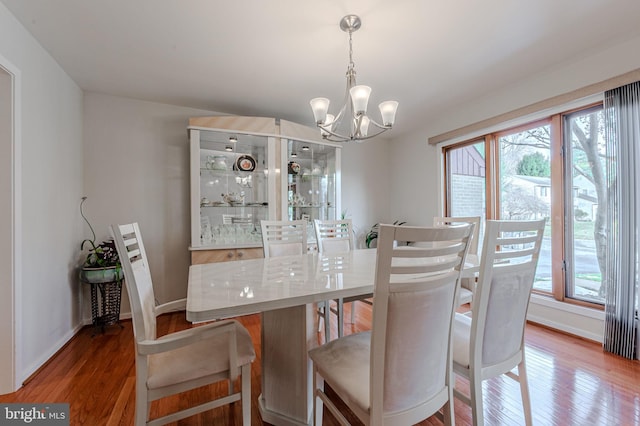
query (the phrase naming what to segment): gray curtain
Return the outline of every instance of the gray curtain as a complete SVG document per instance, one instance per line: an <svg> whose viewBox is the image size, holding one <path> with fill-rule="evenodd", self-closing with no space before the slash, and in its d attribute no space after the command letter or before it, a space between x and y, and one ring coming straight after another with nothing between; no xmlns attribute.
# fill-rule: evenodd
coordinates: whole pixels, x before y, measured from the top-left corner
<svg viewBox="0 0 640 426"><path fill-rule="evenodd" d="M605 92L604 110L607 145L607 164L610 188L608 211L609 250L605 277L607 288L605 311L605 324L604 349L630 359L636 358L638 289L639 218L640 206L640 157L640 82L637 82Z"/></svg>

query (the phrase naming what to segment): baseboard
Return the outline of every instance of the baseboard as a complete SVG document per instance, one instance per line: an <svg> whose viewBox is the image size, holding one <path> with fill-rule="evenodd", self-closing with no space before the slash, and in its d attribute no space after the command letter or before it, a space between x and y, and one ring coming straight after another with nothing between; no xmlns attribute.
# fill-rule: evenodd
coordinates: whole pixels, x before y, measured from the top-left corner
<svg viewBox="0 0 640 426"><path fill-rule="evenodd" d="M84 318L79 324L68 332L53 345L48 352L41 356L30 366L24 370L22 375L19 379L23 386L55 357L55 355L63 349L71 340L76 334L86 326L92 324L92 318ZM131 319L131 312L120 313L120 319Z"/></svg>
<svg viewBox="0 0 640 426"><path fill-rule="evenodd" d="M589 340L602 344L602 335L598 333L591 332L587 330L576 327L571 326L560 322L550 320L541 316L532 315L528 315L527 320L533 323L536 323L547 327L553 329L557 330Z"/></svg>
<svg viewBox="0 0 640 426"><path fill-rule="evenodd" d="M560 302L543 296L533 295L531 301L527 317L527 320L554 329L600 343L603 343L604 316L603 312L599 310Z"/></svg>
<svg viewBox="0 0 640 426"><path fill-rule="evenodd" d="M33 363L28 367L23 370L22 375L19 379L19 382L23 385L27 383L33 376L52 360L55 355L62 350L71 339L85 326L82 322L69 331L58 340L55 345L52 346L49 351L42 355Z"/></svg>
<svg viewBox="0 0 640 426"><path fill-rule="evenodd" d="M122 311L119 316L120 319L131 319L131 313L129 312L122 313ZM92 324L92 319L90 318L83 318L82 322L83 326L90 325Z"/></svg>

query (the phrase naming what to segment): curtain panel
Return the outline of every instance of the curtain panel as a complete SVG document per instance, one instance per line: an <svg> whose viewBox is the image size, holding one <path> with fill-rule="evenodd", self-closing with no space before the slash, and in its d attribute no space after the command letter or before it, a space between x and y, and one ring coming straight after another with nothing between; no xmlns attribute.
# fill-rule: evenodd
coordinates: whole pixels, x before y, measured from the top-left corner
<svg viewBox="0 0 640 426"><path fill-rule="evenodd" d="M607 145L607 165L610 188L608 203L608 254L605 274L606 290L604 350L635 360L638 354L637 342L638 324L638 274L640 238L639 234L640 192L640 96L640 81L617 88L606 91L604 103L606 141Z"/></svg>

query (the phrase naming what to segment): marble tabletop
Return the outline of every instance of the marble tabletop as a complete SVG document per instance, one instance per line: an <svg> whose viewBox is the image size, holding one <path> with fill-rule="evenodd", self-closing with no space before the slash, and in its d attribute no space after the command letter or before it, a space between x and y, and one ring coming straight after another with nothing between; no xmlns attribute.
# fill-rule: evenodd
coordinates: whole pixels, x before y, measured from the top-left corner
<svg viewBox="0 0 640 426"><path fill-rule="evenodd" d="M276 257L194 265L190 266L189 274L186 316L190 322L199 322L284 308L339 298L363 295L373 293L375 271L376 249L362 249L339 254L327 255L312 253L304 255ZM469 275L477 270L477 257L468 256L465 275Z"/></svg>
<svg viewBox="0 0 640 426"><path fill-rule="evenodd" d="M353 251L335 255L321 255L317 253L295 256L288 256L195 265L190 266L187 302L187 319L192 322L197 322L301 305L332 299L372 293L375 271L376 249Z"/></svg>

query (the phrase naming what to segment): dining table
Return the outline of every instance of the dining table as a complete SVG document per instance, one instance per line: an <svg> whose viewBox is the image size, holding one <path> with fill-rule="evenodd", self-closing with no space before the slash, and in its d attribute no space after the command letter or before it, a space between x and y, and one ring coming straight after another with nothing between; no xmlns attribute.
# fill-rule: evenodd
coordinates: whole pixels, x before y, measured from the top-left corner
<svg viewBox="0 0 640 426"><path fill-rule="evenodd" d="M317 302L372 294L374 290L376 249L360 249L347 252L327 255L315 252L306 254L193 265L189 268L186 315L188 321L196 323L257 313L261 313L261 392L258 403L260 414L264 422L276 425L312 425L313 395L312 365L307 352L318 345ZM479 269L477 257L469 255L463 271L464 276L472 276Z"/></svg>

